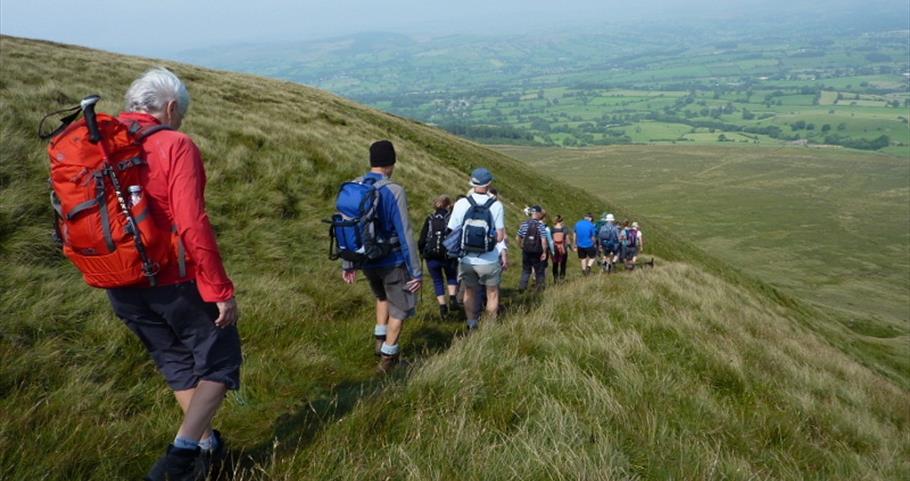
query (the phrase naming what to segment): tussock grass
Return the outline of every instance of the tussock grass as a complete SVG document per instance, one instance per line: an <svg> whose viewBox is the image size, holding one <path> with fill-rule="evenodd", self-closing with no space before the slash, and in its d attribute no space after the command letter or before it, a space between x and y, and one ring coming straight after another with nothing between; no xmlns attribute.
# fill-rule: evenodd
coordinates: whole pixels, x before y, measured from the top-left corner
<svg viewBox="0 0 910 481"><path fill-rule="evenodd" d="M343 288L336 265L325 260L327 218L338 183L365 170L368 143L390 137L402 159L396 177L408 188L414 221L422 220L435 194L465 191L468 170L482 164L492 169L505 200L511 229L518 227L518 208L534 202L570 218L605 208L594 197L537 174L519 162L413 122L376 112L300 85L4 36L0 38L0 321L0 479L27 480L136 479L172 437L180 412L138 341L112 315L104 292L88 289L50 242L44 146L33 134L40 116L95 91L105 97L100 109L113 112L130 81L151 65L167 64L187 81L194 100L185 126L203 150L209 179L207 201L231 277L238 283L246 361L241 389L229 397L217 420L237 455L236 479L771 479L897 479L907 473L907 388L900 372L885 360L864 358L848 334L829 327L825 316L654 228L649 230L649 249L665 260L687 260L633 275L588 280L549 291L543 300L507 293L508 315L475 335L461 340L459 324L434 321L432 301L422 303L418 317L406 326L403 343L414 368L389 379L376 378L371 348L372 302L365 283ZM514 269L506 278L507 287L516 283Z"/></svg>
<svg viewBox="0 0 910 481"><path fill-rule="evenodd" d="M584 281L550 290L544 303L526 315L511 317L455 344L358 406L344 419L328 428L313 445L266 469L268 479L759 479L900 479L909 474L908 393L853 362L789 319L788 310L770 306L764 299L686 264L674 264L652 271Z"/></svg>

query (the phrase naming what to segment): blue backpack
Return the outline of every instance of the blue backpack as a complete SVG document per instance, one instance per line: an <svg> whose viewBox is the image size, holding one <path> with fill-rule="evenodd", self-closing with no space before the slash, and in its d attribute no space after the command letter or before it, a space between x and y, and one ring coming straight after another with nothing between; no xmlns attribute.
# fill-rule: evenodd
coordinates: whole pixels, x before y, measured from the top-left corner
<svg viewBox="0 0 910 481"><path fill-rule="evenodd" d="M618 243L619 239L619 232L617 226L614 224L608 222L603 224L600 228L598 232L598 239L603 243Z"/></svg>
<svg viewBox="0 0 910 481"><path fill-rule="evenodd" d="M336 199L336 212L330 220L330 259L335 260L340 258L358 265L387 256L395 246L394 239L383 239L378 236L375 222L378 214L379 198L379 189L391 182L387 179L377 180L363 177L343 183Z"/></svg>
<svg viewBox="0 0 910 481"><path fill-rule="evenodd" d="M494 250L497 242L496 237L496 231L490 207L497 201L495 197L491 197L488 201L483 204L477 204L473 197L469 195L467 199L470 205L464 216L462 225L461 248L462 254L471 253L485 253Z"/></svg>

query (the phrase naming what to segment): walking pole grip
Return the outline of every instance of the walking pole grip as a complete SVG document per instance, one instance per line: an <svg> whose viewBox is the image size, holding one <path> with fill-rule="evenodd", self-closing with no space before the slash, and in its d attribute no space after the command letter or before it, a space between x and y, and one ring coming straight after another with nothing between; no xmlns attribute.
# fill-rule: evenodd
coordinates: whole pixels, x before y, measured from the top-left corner
<svg viewBox="0 0 910 481"><path fill-rule="evenodd" d="M97 125L95 112L94 110L95 104L102 98L98 95L91 95L84 98L80 103L82 109L86 120L87 126L90 132L90 143L96 143L101 140L101 135Z"/></svg>

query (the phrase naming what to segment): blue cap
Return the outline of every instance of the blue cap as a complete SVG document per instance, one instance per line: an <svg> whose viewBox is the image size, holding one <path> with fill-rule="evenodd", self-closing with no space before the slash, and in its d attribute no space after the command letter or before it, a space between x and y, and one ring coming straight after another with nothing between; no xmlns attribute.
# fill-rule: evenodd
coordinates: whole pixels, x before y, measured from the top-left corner
<svg viewBox="0 0 910 481"><path fill-rule="evenodd" d="M485 168L480 167L474 170L471 175L471 184L478 187L485 186L489 184L493 181L493 176L490 171Z"/></svg>

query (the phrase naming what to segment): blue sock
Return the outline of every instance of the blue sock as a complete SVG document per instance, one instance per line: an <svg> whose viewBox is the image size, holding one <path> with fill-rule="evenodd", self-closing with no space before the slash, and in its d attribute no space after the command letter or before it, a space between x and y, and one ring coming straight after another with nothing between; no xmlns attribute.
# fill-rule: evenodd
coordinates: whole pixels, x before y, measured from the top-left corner
<svg viewBox="0 0 910 481"><path fill-rule="evenodd" d="M474 329L478 327L478 320L474 319L471 319L467 321L467 324L470 329Z"/></svg>
<svg viewBox="0 0 910 481"><path fill-rule="evenodd" d="M203 439L199 441L198 445L201 450L211 452L215 450L218 446L218 441L216 437L213 432L213 434L207 438Z"/></svg>
<svg viewBox="0 0 910 481"><path fill-rule="evenodd" d="M199 441L179 436L177 436L174 440L173 444L175 448L182 449L191 450L196 450L199 446Z"/></svg>
<svg viewBox="0 0 910 481"><path fill-rule="evenodd" d="M378 338L384 339L387 334L387 326L378 324L374 327L374 336Z"/></svg>
<svg viewBox="0 0 910 481"><path fill-rule="evenodd" d="M386 356L393 356L399 353L400 349L398 344L391 345L383 343L380 350L381 353Z"/></svg>

